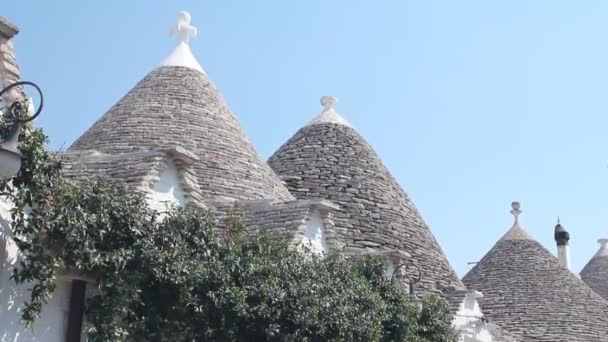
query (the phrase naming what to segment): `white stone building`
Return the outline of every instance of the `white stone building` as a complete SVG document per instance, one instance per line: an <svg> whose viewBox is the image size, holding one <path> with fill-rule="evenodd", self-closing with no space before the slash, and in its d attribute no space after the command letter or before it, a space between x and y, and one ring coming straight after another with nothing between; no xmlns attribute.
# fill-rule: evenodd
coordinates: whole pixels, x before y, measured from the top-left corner
<svg viewBox="0 0 608 342"><path fill-rule="evenodd" d="M75 180L94 177L109 177L148 194L150 206L161 211L168 204L182 205L189 203L216 211L220 225L228 212L239 212L250 229L266 229L273 235L287 240L296 248L305 245L319 253L340 250L352 256L377 253L387 255L392 269L404 262L412 263L420 273L415 292L439 294L449 303L454 325L465 342L521 341L608 341L608 303L572 274L541 246L530 238L517 222L490 253L462 281L455 273L422 216L369 144L335 109L336 98L323 96L321 113L301 129L266 162L258 154L228 106L192 53L187 41L197 33L188 13L182 12L170 32L177 37L177 46L162 63L152 71L111 108L64 153L65 175ZM18 307L28 295L28 286L17 287L9 278L13 266L20 256L11 237L8 211L11 204L0 200L0 341L78 341L80 324L72 317L82 317L82 302L86 285L82 280L67 277L59 280L54 299L45 309L42 317L30 331L20 325ZM578 306L563 302L539 302L538 294L525 292L534 284L534 275L522 272L539 266L544 275L558 274L557 280L570 282L582 304ZM20 78L10 39L17 33L17 28L0 18L0 86ZM599 293L607 296L606 241L582 277ZM496 249L507 243L514 246L503 252L513 257L508 261L493 258ZM549 327L554 324L577 323L581 328L558 330L559 340ZM560 254L562 263L568 252L562 245ZM524 243L534 251L514 248ZM548 298L567 294L551 292ZM556 315L537 313L550 310ZM403 274L405 279L417 275ZM488 285L488 273L493 281Z"/></svg>

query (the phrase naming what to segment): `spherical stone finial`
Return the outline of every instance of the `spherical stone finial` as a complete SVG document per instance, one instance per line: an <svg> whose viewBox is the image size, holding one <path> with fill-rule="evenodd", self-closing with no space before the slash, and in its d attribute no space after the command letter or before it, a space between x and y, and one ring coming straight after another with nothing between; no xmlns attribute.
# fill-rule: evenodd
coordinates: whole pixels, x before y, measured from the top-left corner
<svg viewBox="0 0 608 342"><path fill-rule="evenodd" d="M516 201L513 201L511 204L512 209L515 210L520 210L520 202Z"/></svg>
<svg viewBox="0 0 608 342"><path fill-rule="evenodd" d="M185 11L180 11L177 17L176 22L171 29L169 33L170 36L175 36L178 44L183 42L187 44L191 38L197 36L197 28L191 24L191 16L189 12Z"/></svg>
<svg viewBox="0 0 608 342"><path fill-rule="evenodd" d="M322 96L320 100L321 105L324 107L324 111L334 110L333 109L338 100L336 97L332 96Z"/></svg>
<svg viewBox="0 0 608 342"><path fill-rule="evenodd" d="M335 111L334 107L338 101L337 97L331 96L323 96L320 98L320 102L323 107L323 109L320 114L308 123L308 125L318 124L325 123L331 123L343 125L351 128L350 124Z"/></svg>
<svg viewBox="0 0 608 342"><path fill-rule="evenodd" d="M519 223L518 222L518 218L519 216L522 212L520 209L520 202L516 201L513 201L511 205L512 209L510 212L514 217L515 219L515 224Z"/></svg>

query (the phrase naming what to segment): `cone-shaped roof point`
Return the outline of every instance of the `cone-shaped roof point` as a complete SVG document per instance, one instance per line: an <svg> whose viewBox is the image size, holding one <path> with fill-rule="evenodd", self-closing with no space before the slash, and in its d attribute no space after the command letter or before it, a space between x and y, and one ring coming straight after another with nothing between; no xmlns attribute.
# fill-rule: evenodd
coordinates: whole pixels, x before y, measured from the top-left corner
<svg viewBox="0 0 608 342"><path fill-rule="evenodd" d="M196 29L190 25L190 14L181 11L171 33L178 38L178 45L166 62L152 71L101 117L71 146L70 150L93 150L112 155L135 152L181 147L197 156L199 160L189 165L197 179L203 199L208 201L263 199L292 200L292 196L279 178L257 153L235 116L219 92L189 52L187 41L196 34Z"/></svg>
<svg viewBox="0 0 608 342"><path fill-rule="evenodd" d="M600 247L596 253L580 272L581 279L597 293L608 301L608 238L603 238L598 240Z"/></svg>
<svg viewBox="0 0 608 342"><path fill-rule="evenodd" d="M340 210L335 212L333 221L340 239L345 245L345 252L353 255L391 251L404 252L411 255L410 261L420 268L422 275L416 291L443 294L451 286L459 288L464 287L454 271L438 243L413 202L403 190L374 150L357 131L335 112L336 98L322 97L323 112L316 118L297 132L270 157L269 164L276 173L282 177L291 193L299 199L327 199L340 206Z"/></svg>
<svg viewBox="0 0 608 342"><path fill-rule="evenodd" d="M519 221L519 217L523 211L519 209L521 208L520 203L521 202L515 201L511 203L512 210L510 211L514 218L514 224L507 232L499 241L517 239L521 239L519 240L526 239L530 240L532 239L520 223Z"/></svg>
<svg viewBox="0 0 608 342"><path fill-rule="evenodd" d="M595 256L604 256L608 257L608 238L601 238L603 239L598 239L598 243L600 244L600 248L596 254Z"/></svg>
<svg viewBox="0 0 608 342"><path fill-rule="evenodd" d="M174 49L169 55L161 64L161 66L181 66L191 68L199 71L205 74L205 72L194 56L189 46L189 40L197 35L197 28L191 24L191 14L185 11L182 11L178 14L176 22L169 31L169 36L175 36L177 40L177 43Z"/></svg>
<svg viewBox="0 0 608 342"><path fill-rule="evenodd" d="M519 223L520 207L519 202L513 202L511 211L515 218L514 226L493 247L462 279L468 289L481 291L485 295L479 301L482 310L487 318L508 332L515 334L523 341L563 341L574 342L603 341L608 334L608 303L573 273L560 265L556 257L539 243L530 237ZM566 323L563 317L568 317Z"/></svg>
<svg viewBox="0 0 608 342"><path fill-rule="evenodd" d="M334 108L338 101L337 97L331 96L324 96L320 98L320 102L323 107L322 112L316 117L307 124L311 125L323 123L331 123L344 125L350 127L352 127L349 122L344 119L340 114L336 112Z"/></svg>

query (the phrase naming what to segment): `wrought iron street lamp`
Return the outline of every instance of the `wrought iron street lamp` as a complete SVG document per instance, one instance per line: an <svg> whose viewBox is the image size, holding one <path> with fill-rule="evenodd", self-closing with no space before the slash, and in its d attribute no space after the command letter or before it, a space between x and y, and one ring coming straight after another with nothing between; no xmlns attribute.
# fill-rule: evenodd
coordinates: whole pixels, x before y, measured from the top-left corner
<svg viewBox="0 0 608 342"><path fill-rule="evenodd" d="M0 111L2 116L8 116L10 121L13 121L8 133L6 140L0 142L0 179L9 178L17 175L21 166L22 156L18 149L18 140L22 125L27 122L34 120L41 112L43 107L43 95L41 90L35 83L27 81L20 81L12 84L0 91ZM39 104L38 108L34 114L30 116L31 110L31 101L29 104L25 99L14 98L11 103L6 103L4 99L8 98L9 91L18 89L16 88L17 87L31 86L39 93Z"/></svg>
<svg viewBox="0 0 608 342"><path fill-rule="evenodd" d="M400 264L393 270L392 279L398 271L402 268L407 278L408 283L409 287L409 294L414 297L417 306L419 310L423 310L423 304L424 304L423 300L416 295L414 286L422 280L422 272L418 266L411 262L406 262ZM409 275L408 268L413 268L416 274L411 277Z"/></svg>

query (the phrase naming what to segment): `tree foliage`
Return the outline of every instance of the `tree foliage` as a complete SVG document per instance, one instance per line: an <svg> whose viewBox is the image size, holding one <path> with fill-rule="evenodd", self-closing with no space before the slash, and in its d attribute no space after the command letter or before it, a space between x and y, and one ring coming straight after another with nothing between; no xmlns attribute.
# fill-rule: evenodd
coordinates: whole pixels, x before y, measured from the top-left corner
<svg viewBox="0 0 608 342"><path fill-rule="evenodd" d="M427 297L421 311L406 290L384 277L385 261L376 256L352 260L338 253L322 257L290 250L284 241L277 241L261 233L251 233L236 219L223 231L218 230L211 213L192 207L171 209L161 217L147 206L145 196L108 181L97 180L76 185L61 178L61 162L45 149L46 138L42 131L27 127L21 135L20 148L25 158L19 174L11 181L0 184L2 190L14 204L12 215L13 234L23 256L13 276L17 283L32 284L32 298L22 309L25 324L33 324L52 294L59 274L68 270L92 279L86 306L87 328L90 341L417 341L454 341L446 304L437 298ZM6 133L7 122L0 126L0 133Z"/></svg>

